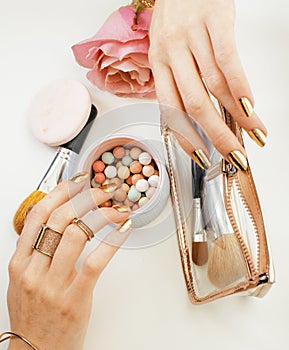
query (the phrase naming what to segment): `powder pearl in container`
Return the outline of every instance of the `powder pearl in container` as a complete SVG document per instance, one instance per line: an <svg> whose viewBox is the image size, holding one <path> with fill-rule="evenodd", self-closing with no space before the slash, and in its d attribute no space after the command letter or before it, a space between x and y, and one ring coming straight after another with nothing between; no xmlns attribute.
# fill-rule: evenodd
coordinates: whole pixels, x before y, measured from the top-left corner
<svg viewBox="0 0 289 350"><path fill-rule="evenodd" d="M159 153L152 141L146 140L134 135L128 134L115 134L98 140L92 144L88 148L81 157L78 164L78 171L86 171L90 173L91 180L93 176L93 171L92 166L96 160L101 159L102 155L105 154L104 164L107 159L105 157L110 158L107 164L111 164L111 155L108 157L106 152L110 152L117 147L123 147L131 150L131 154L124 159L125 164L117 168L117 163L119 159L117 154L115 162L119 178L123 180L122 192L128 196L124 203L135 203L133 207L138 209L132 211L130 217L132 220L132 227L139 228L152 223L161 213L165 207L169 198L170 191L169 178L165 166ZM158 176L154 175L151 181L154 187L151 187L148 180L141 179L134 185L128 185L131 180L128 175L132 178L133 173L130 172L130 166L133 161L138 159L142 166L148 165L153 161L157 168L158 172ZM143 191L142 196L140 196L140 191ZM145 195L148 191L148 196ZM125 190L128 190L127 194ZM132 202L131 199L135 200Z"/></svg>

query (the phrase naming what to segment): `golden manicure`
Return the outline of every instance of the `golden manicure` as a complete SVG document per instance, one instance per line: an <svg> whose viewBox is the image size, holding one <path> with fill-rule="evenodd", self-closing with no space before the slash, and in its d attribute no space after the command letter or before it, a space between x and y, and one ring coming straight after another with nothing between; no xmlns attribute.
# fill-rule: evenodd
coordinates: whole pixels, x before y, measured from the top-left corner
<svg viewBox="0 0 289 350"><path fill-rule="evenodd" d="M128 218L129 219L127 219L120 224L117 229L120 233L125 233L131 228L132 224L132 220Z"/></svg>
<svg viewBox="0 0 289 350"><path fill-rule="evenodd" d="M121 213L124 213L131 212L131 208L128 206L122 206L115 204L117 205L114 205L111 207Z"/></svg>
<svg viewBox="0 0 289 350"><path fill-rule="evenodd" d="M228 158L229 160L237 169L245 171L248 169L248 165L246 157L240 152L240 151L237 150L233 151L228 154Z"/></svg>
<svg viewBox="0 0 289 350"><path fill-rule="evenodd" d="M81 172L79 173L78 173L69 178L69 180L74 182L77 183L83 182L85 180L89 177L89 173L87 172Z"/></svg>
<svg viewBox="0 0 289 350"><path fill-rule="evenodd" d="M240 100L239 101L242 108L246 116L249 117L252 115L253 111L253 107L251 103L247 97L242 97L238 99Z"/></svg>
<svg viewBox="0 0 289 350"><path fill-rule="evenodd" d="M196 149L191 155L193 159L202 169L207 170L211 165L211 164L205 153L202 149Z"/></svg>
<svg viewBox="0 0 289 350"><path fill-rule="evenodd" d="M248 130L248 134L251 138L251 139L255 141L257 145L261 147L265 146L267 140L265 135L260 129L256 128L253 129L249 131Z"/></svg>
<svg viewBox="0 0 289 350"><path fill-rule="evenodd" d="M109 193L113 192L117 189L117 185L113 183L109 184L106 184L99 187L102 190L107 193Z"/></svg>

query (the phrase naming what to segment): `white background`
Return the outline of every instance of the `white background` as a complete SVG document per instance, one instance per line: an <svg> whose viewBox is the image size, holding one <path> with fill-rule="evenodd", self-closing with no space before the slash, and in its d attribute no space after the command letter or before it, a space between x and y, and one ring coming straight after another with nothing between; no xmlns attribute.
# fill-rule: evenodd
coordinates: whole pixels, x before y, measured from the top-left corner
<svg viewBox="0 0 289 350"><path fill-rule="evenodd" d="M193 306L188 302L179 259L176 237L172 236L162 243L150 248L138 250L121 250L101 278L96 288L93 309L85 349L115 350L152 349L235 349L287 349L289 344L288 323L289 306L288 259L289 236L288 231L288 136L289 132L288 111L289 53L288 47L289 27L289 1L242 0L237 2L237 14L236 33L239 50L255 96L256 108L269 130L268 146L261 150L246 138L247 149L262 204L275 262L277 282L264 299L237 297L226 298L203 306ZM6 291L8 282L7 265L17 239L12 227L12 217L20 202L35 188L54 154L54 150L37 142L32 136L27 124L26 111L31 98L40 87L57 78L77 78L92 89L85 77L86 72L75 63L71 50L71 45L94 34L105 19L111 12L127 2L109 0L100 2L87 0L77 1L60 0L40 1L33 0L19 1L0 1L0 77L1 141L0 248L0 332L9 329L9 324L6 303ZM101 113L121 104L131 103L136 101L119 99L108 94L93 91L93 98Z"/></svg>

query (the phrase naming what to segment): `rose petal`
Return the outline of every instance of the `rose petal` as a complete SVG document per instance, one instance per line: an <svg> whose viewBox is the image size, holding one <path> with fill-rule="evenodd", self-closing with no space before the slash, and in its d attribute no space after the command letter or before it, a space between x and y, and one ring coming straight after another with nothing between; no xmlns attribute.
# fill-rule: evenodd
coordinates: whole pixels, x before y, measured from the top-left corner
<svg viewBox="0 0 289 350"><path fill-rule="evenodd" d="M131 78L137 81L138 83L139 84L143 86L149 81L151 74L151 73L150 69L143 69L139 68L136 72L136 70L130 72L130 74Z"/></svg>
<svg viewBox="0 0 289 350"><path fill-rule="evenodd" d="M99 70L91 70L86 74L87 78L90 82L101 90L106 90L105 83L106 74L107 74L106 70L101 71Z"/></svg>
<svg viewBox="0 0 289 350"><path fill-rule="evenodd" d="M133 84L133 90L131 87L132 82L128 76L124 73L116 72L110 67L110 72L104 71L92 70L88 72L87 77L91 82L94 85L101 90L107 91L121 97L138 97L155 98L154 83L153 79L150 79L149 83L143 87L137 84Z"/></svg>
<svg viewBox="0 0 289 350"><path fill-rule="evenodd" d="M149 41L148 37L147 37L140 40L136 40L125 43L115 42L106 43L102 44L99 48L104 54L108 56L112 56L116 57L120 60L121 60L125 57L133 53L147 54L149 47Z"/></svg>
<svg viewBox="0 0 289 350"><path fill-rule="evenodd" d="M134 5L130 5L132 6L124 6L119 8L119 11L122 17L129 26L131 27L133 26L135 30L144 30L148 31L150 27L151 20L152 14L152 9L147 8L146 10L145 8L140 11L138 15L137 24L135 22L136 9Z"/></svg>
<svg viewBox="0 0 289 350"><path fill-rule="evenodd" d="M127 59L125 59L121 61L118 61L112 64L112 67L116 69L120 70L124 72L129 72L136 69L140 68L131 61Z"/></svg>
<svg viewBox="0 0 289 350"><path fill-rule="evenodd" d="M142 67L146 68L150 66L149 65L148 57L147 53L132 53L126 57L130 59L139 66Z"/></svg>
<svg viewBox="0 0 289 350"><path fill-rule="evenodd" d="M102 70L104 69L116 62L119 60L115 57L111 57L107 56L104 55L102 59L98 62L97 61L95 66L100 67L98 68Z"/></svg>
<svg viewBox="0 0 289 350"><path fill-rule="evenodd" d="M124 43L133 40L133 41L138 40L145 38L149 33L145 30L141 30L133 31L130 25L124 20L119 11L114 11L108 18L103 25L96 34L92 37L88 39L82 41L72 46L72 50L76 60L81 66L88 68L92 68L93 62L91 55L87 57L88 53L91 48L99 48L103 44L107 42L120 42Z"/></svg>
<svg viewBox="0 0 289 350"><path fill-rule="evenodd" d="M124 60L113 63L111 66L116 69L126 73L126 72L130 72L130 77L135 80L141 85L144 85L150 79L151 71L149 68L144 68L140 67L132 62L132 61L128 59L124 59Z"/></svg>

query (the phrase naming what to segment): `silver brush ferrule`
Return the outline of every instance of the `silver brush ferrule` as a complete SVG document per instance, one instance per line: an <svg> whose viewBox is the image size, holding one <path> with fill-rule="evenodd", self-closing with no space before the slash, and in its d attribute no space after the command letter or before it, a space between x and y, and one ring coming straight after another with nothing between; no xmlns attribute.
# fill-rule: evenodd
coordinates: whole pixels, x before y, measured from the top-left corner
<svg viewBox="0 0 289 350"><path fill-rule="evenodd" d="M51 164L43 178L40 183L37 189L45 193L49 193L53 188L57 186L58 183L69 178L71 174L70 168L71 170L77 158L78 154L68 149L61 147L59 147L55 156Z"/></svg>
<svg viewBox="0 0 289 350"><path fill-rule="evenodd" d="M205 230L204 229L202 214L201 203L201 199L199 198L194 198L193 201L193 241L196 242L207 242L207 235Z"/></svg>

